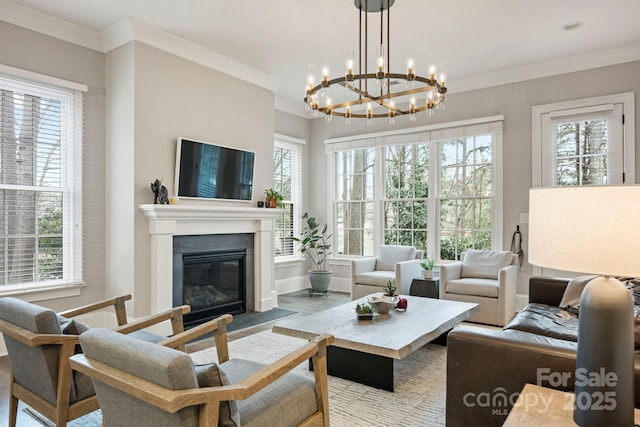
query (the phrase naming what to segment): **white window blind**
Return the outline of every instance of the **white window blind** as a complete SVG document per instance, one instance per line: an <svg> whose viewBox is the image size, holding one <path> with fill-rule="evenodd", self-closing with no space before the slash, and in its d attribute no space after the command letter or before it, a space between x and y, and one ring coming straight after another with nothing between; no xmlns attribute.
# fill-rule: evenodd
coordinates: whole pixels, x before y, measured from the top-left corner
<svg viewBox="0 0 640 427"><path fill-rule="evenodd" d="M0 75L0 292L37 287L57 286L82 281L82 185L82 127L83 95L80 90L55 87Z"/></svg>

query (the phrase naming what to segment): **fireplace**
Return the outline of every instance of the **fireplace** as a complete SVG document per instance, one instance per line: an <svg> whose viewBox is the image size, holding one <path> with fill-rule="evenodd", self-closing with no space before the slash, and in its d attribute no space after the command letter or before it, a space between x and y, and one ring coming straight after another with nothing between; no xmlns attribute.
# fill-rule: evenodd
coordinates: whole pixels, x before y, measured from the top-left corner
<svg viewBox="0 0 640 427"><path fill-rule="evenodd" d="M222 235L227 236L231 233L237 233L245 236L244 240L248 240L246 266L246 311L267 311L277 306L277 293L275 288L274 275L273 227L275 218L282 212L278 209L267 209L254 207L216 204L190 204L186 202L175 205L140 205L139 209L149 221L149 279L148 283L149 303L148 311L142 312L138 315L160 312L174 307L173 290L176 280L182 280L182 254L192 252L204 252L228 250L235 250L246 247L238 244L233 247L221 246L217 243L200 249L188 247L179 241L184 238L202 237L208 239L212 236ZM156 328L158 333L169 334L171 330L169 325Z"/></svg>
<svg viewBox="0 0 640 427"><path fill-rule="evenodd" d="M174 290L174 306L185 304L191 306L191 312L184 316L185 326L194 325L223 314L240 314L246 312L246 282L245 278L246 250L228 252L224 251L187 254L183 254L182 266L183 278L180 287L176 286Z"/></svg>
<svg viewBox="0 0 640 427"><path fill-rule="evenodd" d="M185 326L193 326L224 314L237 315L253 309L254 283L253 273L254 265L253 234L245 233L232 234L175 236L173 252L173 307L188 304L192 311L184 316Z"/></svg>

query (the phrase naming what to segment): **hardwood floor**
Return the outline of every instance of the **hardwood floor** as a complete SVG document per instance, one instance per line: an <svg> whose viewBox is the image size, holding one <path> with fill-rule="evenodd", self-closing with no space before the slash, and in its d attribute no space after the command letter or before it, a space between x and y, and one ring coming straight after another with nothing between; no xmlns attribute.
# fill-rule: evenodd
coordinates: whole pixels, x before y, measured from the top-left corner
<svg viewBox="0 0 640 427"><path fill-rule="evenodd" d="M328 297L318 295L310 297L307 290L304 290L278 296L278 304L280 308L298 312L292 316L301 317L339 305L346 303L350 300L349 293L330 292ZM8 425L10 368L8 356L2 356L0 360L0 426L4 427ZM228 340L231 341L270 329L272 325L282 319L278 319L237 331L228 333ZM42 427L42 425L23 411L24 405L20 403L17 420L17 427ZM187 345L190 353L212 345L208 339Z"/></svg>

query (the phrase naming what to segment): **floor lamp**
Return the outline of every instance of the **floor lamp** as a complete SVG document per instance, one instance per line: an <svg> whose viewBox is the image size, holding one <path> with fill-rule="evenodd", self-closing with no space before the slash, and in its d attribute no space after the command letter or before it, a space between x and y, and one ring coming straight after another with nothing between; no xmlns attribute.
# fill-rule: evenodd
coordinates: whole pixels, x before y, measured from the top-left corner
<svg viewBox="0 0 640 427"><path fill-rule="evenodd" d="M580 300L577 358L575 377L575 392L574 421L581 426L634 426L634 339L633 300L625 285L612 276L640 277L640 185L620 186L555 187L531 189L529 197L529 263L536 266L567 271L602 275L586 285Z"/></svg>

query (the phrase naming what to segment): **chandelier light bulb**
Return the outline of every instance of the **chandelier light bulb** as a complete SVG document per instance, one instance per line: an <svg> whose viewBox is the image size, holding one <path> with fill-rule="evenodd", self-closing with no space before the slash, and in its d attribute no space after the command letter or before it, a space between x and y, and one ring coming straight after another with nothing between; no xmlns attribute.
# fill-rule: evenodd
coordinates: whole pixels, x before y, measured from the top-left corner
<svg viewBox="0 0 640 427"><path fill-rule="evenodd" d="M388 115L389 119L389 124L394 124L395 122L395 104L392 100L390 103L391 109L390 107Z"/></svg>

